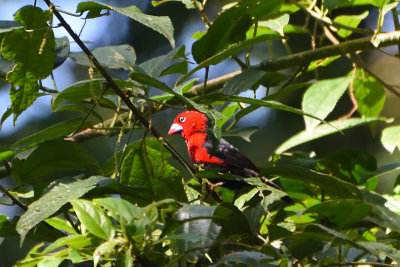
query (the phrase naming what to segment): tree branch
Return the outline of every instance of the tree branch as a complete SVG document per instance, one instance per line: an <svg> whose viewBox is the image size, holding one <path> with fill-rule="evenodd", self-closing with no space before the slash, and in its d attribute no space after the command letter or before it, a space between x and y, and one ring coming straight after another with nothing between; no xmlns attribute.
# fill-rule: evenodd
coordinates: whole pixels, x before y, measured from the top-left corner
<svg viewBox="0 0 400 267"><path fill-rule="evenodd" d="M393 32L377 34L373 40L380 40L379 46L375 47L371 42L373 39L370 37L361 38L319 48L313 50L296 53L274 60L265 61L250 68L252 70L275 71L297 66L303 66L308 64L313 61L318 60L337 55L344 55L348 53L354 53L361 50L369 50L395 45L400 41L400 31L395 31ZM242 70L238 70L220 77L208 81L207 84L205 93L213 92L219 89L228 81L233 77L243 72ZM185 94L192 95L197 95L201 93L204 88L204 83L193 85L193 87Z"/></svg>

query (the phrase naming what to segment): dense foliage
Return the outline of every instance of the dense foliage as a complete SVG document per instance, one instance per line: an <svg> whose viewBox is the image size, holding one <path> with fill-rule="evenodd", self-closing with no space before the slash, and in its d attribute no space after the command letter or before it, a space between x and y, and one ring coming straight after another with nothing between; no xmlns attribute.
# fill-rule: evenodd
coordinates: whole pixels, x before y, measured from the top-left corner
<svg viewBox="0 0 400 267"><path fill-rule="evenodd" d="M396 183L392 194L384 195L374 192L380 177L400 170L400 163L378 166L374 156L365 151L351 149L335 151L323 157L304 151L295 151L296 146L333 134L346 134L345 130L365 125L365 131L373 131L390 154L400 147L400 126L396 126L396 118L380 117L387 93L400 97L400 92L375 76L363 63L358 52L399 44L400 32L380 33L385 16L392 14L395 27L399 25L396 8L399 1L379 0L324 0L320 1L260 0L233 1L226 4L212 22L203 10L207 0L174 0L197 11L207 28L191 37L196 40L192 47L175 46L173 25L168 17L147 15L135 6L119 7L92 1L78 3L76 14L86 19L95 19L115 11L130 18L165 36L172 48L169 53L136 65L135 49L126 44L89 50L64 20L68 14L62 13L49 0L44 0L49 9L43 10L35 6L23 6L16 13L13 21L0 21L1 56L0 61L0 78L9 84L11 105L1 117L1 123L11 116L16 124L19 115L27 110L37 98L52 95L51 107L54 112L74 111L74 117L50 126L17 141L0 146L1 178L10 177L18 184L12 188L1 187L0 205L19 205L26 212L12 220L0 214L0 237L20 236L21 243L28 239L36 244L17 266L65 266L69 263L93 262L94 266L185 266L190 265L239 266L336 265L370 263L382 266L400 263L400 214L399 201L400 188ZM263 183L257 178L247 179L249 186L239 191L212 186L213 179L243 179L213 170L197 172L160 133L151 120L152 115L171 109L193 109L205 113L213 124L209 132L217 141L221 135L241 135L247 137L255 130L234 128L237 122L262 106L296 114L299 120L304 119L305 129L280 144L262 174L278 183L294 201L293 206L280 199L286 194ZM68 58L87 69L89 79L80 81L65 88L46 88L40 83ZM104 164L100 164L81 144L101 136L117 136L118 151ZM318 72L338 59L351 62L353 68L346 74L324 79L319 78ZM241 70L213 79L208 79L209 67L234 59ZM333 119L332 113L341 98L347 98L355 105L351 112ZM308 50L297 52L288 40L297 35L308 37L311 45ZM377 29L373 31L360 26L371 10L379 10ZM269 93L261 98L242 96L244 91L255 90L263 86ZM68 30L69 37L54 37L53 28L56 24ZM133 131L144 128L143 138L135 143L129 141ZM83 53L71 53L69 49L70 38L82 48ZM287 104L287 99L300 96L301 110ZM281 44L286 48L286 54L276 55L270 47ZM191 78L193 74L206 68L204 82ZM263 57L261 63L252 64L254 50ZM153 1L154 6L170 4L171 0Z"/></svg>

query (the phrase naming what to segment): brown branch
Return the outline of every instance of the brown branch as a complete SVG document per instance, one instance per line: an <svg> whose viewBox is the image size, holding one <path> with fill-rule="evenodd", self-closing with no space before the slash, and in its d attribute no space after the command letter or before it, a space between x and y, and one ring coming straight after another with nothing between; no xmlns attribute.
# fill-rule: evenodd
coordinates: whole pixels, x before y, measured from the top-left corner
<svg viewBox="0 0 400 267"><path fill-rule="evenodd" d="M313 61L337 55L344 55L348 53L354 53L361 50L370 50L378 48L371 43L373 39L370 37L365 37L340 43L340 44L326 46L312 50L297 53L275 60L268 60L250 68L255 70L276 71L296 66L308 64ZM379 47L384 47L396 44L400 41L400 31L393 31L395 32L377 34L373 40L380 40Z"/></svg>

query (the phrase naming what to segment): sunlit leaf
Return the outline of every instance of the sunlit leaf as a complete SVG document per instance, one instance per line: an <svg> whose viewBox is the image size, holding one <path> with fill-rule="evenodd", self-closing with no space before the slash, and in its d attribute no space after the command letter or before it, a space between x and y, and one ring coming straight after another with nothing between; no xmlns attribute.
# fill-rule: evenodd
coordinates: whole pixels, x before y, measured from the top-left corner
<svg viewBox="0 0 400 267"><path fill-rule="evenodd" d="M75 199L70 201L79 220L88 232L104 240L108 240L114 235L114 231L111 220L107 217L103 210L96 206L91 202L87 200L79 199Z"/></svg>
<svg viewBox="0 0 400 267"><path fill-rule="evenodd" d="M351 80L351 77L342 77L338 78L326 80L322 80L310 86L304 94L302 102L302 108L303 112L313 115L321 119L325 119L330 113L333 109L347 88ZM314 119L309 117L304 117L307 132L311 135L314 129L320 122L320 121Z"/></svg>
<svg viewBox="0 0 400 267"><path fill-rule="evenodd" d="M400 126L389 126L391 127L386 127L382 132L381 141L386 150L390 152L391 153L393 153L396 147L400 150Z"/></svg>
<svg viewBox="0 0 400 267"><path fill-rule="evenodd" d="M314 128L313 132L311 134L306 130L300 132L293 136L288 139L274 151L279 154L292 148L298 145L303 144L322 137L340 132L349 129L363 125L373 122L383 122L387 121L383 118L348 118L350 119L339 120L330 122L331 125L326 124L320 125Z"/></svg>

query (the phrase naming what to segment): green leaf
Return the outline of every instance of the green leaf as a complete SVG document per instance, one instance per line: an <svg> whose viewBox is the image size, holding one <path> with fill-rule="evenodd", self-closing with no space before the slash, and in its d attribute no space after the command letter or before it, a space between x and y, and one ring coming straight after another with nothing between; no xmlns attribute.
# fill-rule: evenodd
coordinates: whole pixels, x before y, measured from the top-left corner
<svg viewBox="0 0 400 267"><path fill-rule="evenodd" d="M273 260L273 258L272 257L262 253L255 251L237 251L239 252L234 252L227 255L220 259L216 264L210 266L213 266L211 267L224 266L263 266L267 264L265 263Z"/></svg>
<svg viewBox="0 0 400 267"><path fill-rule="evenodd" d="M52 217L54 218L49 218L45 220L47 223L55 228L59 229L65 232L72 234L77 234L77 233L70 223L64 219L60 217Z"/></svg>
<svg viewBox="0 0 400 267"><path fill-rule="evenodd" d="M33 104L33 103L39 96L39 86L36 78L34 74L29 71L27 71L21 63L18 63L11 72L8 73L7 78L12 85L10 92L11 107L14 115L14 125L17 119L20 114Z"/></svg>
<svg viewBox="0 0 400 267"><path fill-rule="evenodd" d="M93 260L94 258L93 265L95 267L98 265L98 264L102 255L107 254L112 254L113 252L117 252L115 248L119 245L121 245L120 242L114 240L110 240L105 242L104 242L94 250L93 255Z"/></svg>
<svg viewBox="0 0 400 267"><path fill-rule="evenodd" d="M369 11L366 11L359 15L340 15L336 17L335 16L334 22L344 25L354 28L357 28L361 21L365 19L369 14ZM339 28L337 32L337 33L340 37L345 38L349 37L353 32L347 29L341 28Z"/></svg>
<svg viewBox="0 0 400 267"><path fill-rule="evenodd" d="M381 8L390 1L388 0L369 0L369 2L368 0L369 4L371 4L379 8Z"/></svg>
<svg viewBox="0 0 400 267"><path fill-rule="evenodd" d="M249 1L243 1L220 14L212 24L205 35L193 44L192 49L193 58L199 63L204 61L216 55L232 44L242 41L246 39L246 33L249 29L253 21L263 16L267 16L274 8L283 2L279 0L259 1L251 0Z"/></svg>
<svg viewBox="0 0 400 267"><path fill-rule="evenodd" d="M340 98L346 90L351 80L351 77L342 77L338 78L319 81L308 88L303 97L302 104L302 109L304 113L311 114L321 119L325 119L330 113L333 109L337 103ZM304 117L307 132L310 134L312 133L314 128L321 122L309 117Z"/></svg>
<svg viewBox="0 0 400 267"><path fill-rule="evenodd" d="M264 169L262 173L269 177L276 175L283 178L288 178L300 181L307 184L313 184L318 186L323 189L326 194L338 197L350 199L361 199L363 198L360 190L354 185L350 183L343 181L336 177L318 172L308 169L299 167L289 166L279 166L277 167L271 167Z"/></svg>
<svg viewBox="0 0 400 267"><path fill-rule="evenodd" d="M284 35L284 28L289 22L290 16L287 14L285 14L277 18L268 21L264 21L263 20L262 25L271 29L277 32L281 35Z"/></svg>
<svg viewBox="0 0 400 267"><path fill-rule="evenodd" d="M329 155L325 158L319 161L317 164L318 169L326 173L329 173L338 177L344 180L354 184L361 184L362 178L369 175L377 170L377 162L375 158L370 154L366 152L357 150L344 150L342 151L334 152Z"/></svg>
<svg viewBox="0 0 400 267"><path fill-rule="evenodd" d="M87 11L88 11L88 14L86 15L86 19L90 19L95 18L106 15L109 15L109 9L105 7L104 6L103 4L92 1L87 1L89 2L80 2L77 7L76 12L77 13L83 13ZM102 9L103 10L106 9L107 11L105 14L101 14Z"/></svg>
<svg viewBox="0 0 400 267"><path fill-rule="evenodd" d="M0 231L2 229L3 225L7 220L7 216L3 214L0 214Z"/></svg>
<svg viewBox="0 0 400 267"><path fill-rule="evenodd" d="M22 24L16 21L7 21L4 20L0 21L0 33L4 33L6 32L13 31L15 29L19 29L25 27Z"/></svg>
<svg viewBox="0 0 400 267"><path fill-rule="evenodd" d="M162 4L167 2L171 2L175 1L176 2L180 2L184 4L187 9L191 9L195 8L194 4L190 1L192 0L159 0L155 1L153 0L152 3L153 6L155 7Z"/></svg>
<svg viewBox="0 0 400 267"><path fill-rule="evenodd" d="M382 132L381 141L386 150L390 152L391 153L393 153L396 147L400 150L400 126L389 126L391 127L386 127Z"/></svg>
<svg viewBox="0 0 400 267"><path fill-rule="evenodd" d="M88 237L80 234L76 234L67 236L58 239L52 243L47 247L43 250L43 253L48 253L52 251L65 246L69 246L71 248L80 249L89 246L93 244L92 240Z"/></svg>
<svg viewBox="0 0 400 267"><path fill-rule="evenodd" d="M199 63L213 56L224 49L229 45L246 39L246 34L252 23L251 15L245 12L245 5L238 5L240 6L235 6L227 10L218 16L206 33L206 34L193 44L192 49L193 58Z"/></svg>
<svg viewBox="0 0 400 267"><path fill-rule="evenodd" d="M258 87L259 83L266 73L264 71L254 70L250 70L241 73L235 76L231 79L224 85L222 89L222 93L229 95L237 95L250 89L255 89Z"/></svg>
<svg viewBox="0 0 400 267"><path fill-rule="evenodd" d="M54 66L54 68L56 68L64 63L65 59L66 60L70 54L70 43L68 37L64 36L65 37L57 38L55 39L56 43L55 56L56 56Z"/></svg>
<svg viewBox="0 0 400 267"><path fill-rule="evenodd" d="M7 118L12 115L12 109L10 106L3 114L0 120L0 133L1 131L2 125Z"/></svg>
<svg viewBox="0 0 400 267"><path fill-rule="evenodd" d="M95 48L95 49L91 51L100 64L107 68L112 69L121 69L131 71L136 60L136 55L133 47L129 45L121 45L117 46L111 46ZM76 64L86 66L88 67L93 66L85 53L73 53L69 56Z"/></svg>
<svg viewBox="0 0 400 267"><path fill-rule="evenodd" d="M89 16L94 17L99 16L102 9L112 10L117 12L130 18L144 25L161 34L167 39L173 48L175 46L174 33L174 29L171 20L166 16L154 16L145 14L137 7L133 5L126 7L122 8L104 4L100 3L96 1L90 1L86 2L78 3L77 11L78 13L83 12L89 10Z"/></svg>
<svg viewBox="0 0 400 267"><path fill-rule="evenodd" d="M400 262L400 252L399 250L389 246L382 243L375 242L359 241L357 243L362 246L368 249L368 251L378 257L379 256L383 255L387 257L396 262Z"/></svg>
<svg viewBox="0 0 400 267"><path fill-rule="evenodd" d="M360 221L369 214L372 209L370 205L366 204L361 201L353 199L347 199L345 200L329 200L313 206L305 210L304 213L314 213L320 222L321 221L329 220L331 222L341 229L350 227Z"/></svg>
<svg viewBox="0 0 400 267"><path fill-rule="evenodd" d="M114 231L112 223L106 215L103 210L96 206L91 202L87 200L79 199L75 199L70 201L79 220L88 232L104 240L108 240L114 236Z"/></svg>
<svg viewBox="0 0 400 267"><path fill-rule="evenodd" d="M70 173L76 171L86 171L94 173L98 173L100 169L98 162L80 145L76 143L62 140L56 140L54 141L49 141L41 144L25 159L16 159L13 163L13 170L14 178L19 182L36 185L40 182L45 182L44 178L55 179L54 174L58 172L65 172Z"/></svg>
<svg viewBox="0 0 400 267"><path fill-rule="evenodd" d="M153 58L142 63L139 66L146 74L154 78L159 78L165 70L166 72L171 62L178 58L184 58L185 56L185 48L184 46L180 46L171 50L171 51L164 55L157 57Z"/></svg>
<svg viewBox="0 0 400 267"><path fill-rule="evenodd" d="M65 178L58 181L54 182L48 187L48 191L39 199L28 206L28 210L21 216L17 224L16 229L21 237L21 245L27 233L40 222L49 217L61 209L68 201L79 198L91 190L97 185L101 183L109 182L112 179L108 178L95 176L84 180L77 180L70 178Z"/></svg>
<svg viewBox="0 0 400 267"><path fill-rule="evenodd" d="M171 156L164 147L163 148L157 139L147 138L145 143L139 141L133 144L129 149L123 161L121 169L121 183L129 185L142 186L150 192L151 192L154 198L158 200L165 198L173 198L183 201L187 199L183 189L182 178L179 172L167 162L167 158Z"/></svg>
<svg viewBox="0 0 400 267"><path fill-rule="evenodd" d="M53 110L54 112L67 111L75 111L80 113L83 115L89 115L89 118L94 118L98 121L103 123L103 119L99 113L92 109L92 108L77 104L64 104L66 105L59 106ZM83 124L79 129L81 129L87 128L91 126L93 126L91 124L87 122L87 119L84 124L85 124L89 125L86 128ZM83 118L79 120L82 122ZM76 130L78 127L75 129Z"/></svg>
<svg viewBox="0 0 400 267"><path fill-rule="evenodd" d="M15 15L14 20L23 24L25 29L16 29L10 32L5 33L4 37L1 44L1 52L3 57L8 60L13 60L23 64L24 69L37 79L44 79L49 75L54 67L55 57L55 47L56 47L54 35L52 29L47 24L48 17L40 8L31 6L25 6L18 11Z"/></svg>
<svg viewBox="0 0 400 267"><path fill-rule="evenodd" d="M40 131L29 136L21 139L14 143L10 148L15 148L23 146L30 143L38 142L42 142L42 141L55 139L60 137L64 137L70 134L76 130L78 126L82 123L82 119L79 118L60 122L53 125ZM83 128L87 128L91 125L88 123L84 123Z"/></svg>
<svg viewBox="0 0 400 267"><path fill-rule="evenodd" d="M384 197L372 191L362 190L362 192L365 202L372 206L372 210L366 220L374 223L379 226L383 228L389 228L394 231L400 232L400 215L391 211L387 206L386 208L387 201Z"/></svg>
<svg viewBox="0 0 400 267"><path fill-rule="evenodd" d="M303 144L322 137L343 131L349 129L353 128L373 122L386 122L385 118L348 118L350 119L338 120L330 122L329 121L330 125L326 124L320 125L314 128L313 132L311 134L306 130L302 131L291 137L278 147L275 151L275 153L280 154L298 145Z"/></svg>
<svg viewBox="0 0 400 267"><path fill-rule="evenodd" d="M355 79L353 81L354 95L357 101L358 106L357 109L359 113L363 116L368 117L377 117L381 112L384 106L386 95L385 90L382 84L375 80L373 77L365 74L362 70L357 71Z"/></svg>
<svg viewBox="0 0 400 267"><path fill-rule="evenodd" d="M349 1L339 0L327 0L323 2L323 5L327 8L331 10L333 9L351 6L360 6L369 5L371 4L371 0L354 0ZM375 0L372 0L373 1Z"/></svg>
<svg viewBox="0 0 400 267"><path fill-rule="evenodd" d="M130 222L136 219L140 216L143 211L144 210L140 208L136 206L135 206L128 201L123 199L115 198L103 198L97 201L97 203L108 210L113 214L119 215L123 218L128 222ZM115 218L119 218L116 215Z"/></svg>

